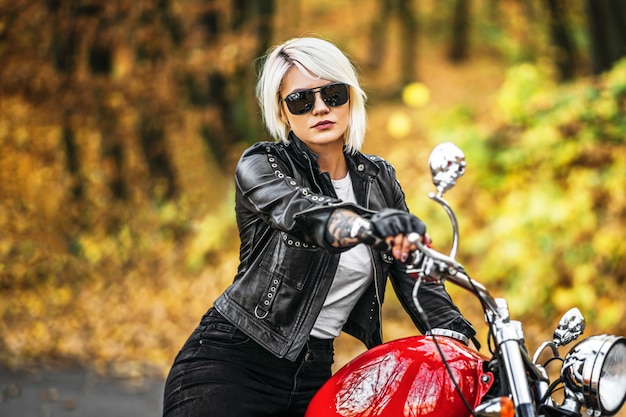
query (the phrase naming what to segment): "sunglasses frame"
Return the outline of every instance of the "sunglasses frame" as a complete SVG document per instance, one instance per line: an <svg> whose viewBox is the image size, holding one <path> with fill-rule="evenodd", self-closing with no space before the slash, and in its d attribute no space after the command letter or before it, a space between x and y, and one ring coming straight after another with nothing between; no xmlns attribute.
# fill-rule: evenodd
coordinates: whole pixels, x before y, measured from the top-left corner
<svg viewBox="0 0 626 417"><path fill-rule="evenodd" d="M316 98L315 93L319 92L322 100L328 107L338 107L346 104L349 100L350 93L348 84L341 82L336 82L328 84L322 86L293 92L287 95L285 98L281 98L281 101L284 101L290 113L294 115L303 115L310 112L314 107ZM345 86L346 97L345 101L339 102L333 102L333 98L324 98L323 91L329 88L335 87L336 86ZM301 101L305 101L302 111L290 108L290 104L295 103ZM312 100L310 99L306 101L305 100L305 96L311 93ZM290 100L289 97L296 95L299 97Z"/></svg>

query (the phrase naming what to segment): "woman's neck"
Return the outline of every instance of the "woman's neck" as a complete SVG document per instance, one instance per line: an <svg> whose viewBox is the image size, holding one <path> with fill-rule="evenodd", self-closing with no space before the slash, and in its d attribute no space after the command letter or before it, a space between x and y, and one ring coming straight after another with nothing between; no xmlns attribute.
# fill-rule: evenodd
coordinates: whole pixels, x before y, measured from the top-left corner
<svg viewBox="0 0 626 417"><path fill-rule="evenodd" d="M348 167L346 159L343 152L339 153L339 155L335 152L326 154L324 153L318 154L318 162L321 172L328 172L332 180L336 180L345 178L348 172Z"/></svg>

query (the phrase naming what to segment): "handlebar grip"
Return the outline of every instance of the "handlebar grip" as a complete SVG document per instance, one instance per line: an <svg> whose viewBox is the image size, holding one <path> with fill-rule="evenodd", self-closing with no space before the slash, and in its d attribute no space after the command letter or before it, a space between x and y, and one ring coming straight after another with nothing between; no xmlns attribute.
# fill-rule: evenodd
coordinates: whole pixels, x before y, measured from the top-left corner
<svg viewBox="0 0 626 417"><path fill-rule="evenodd" d="M377 250L382 251L388 251L390 248L386 241L374 234L371 228L371 223L367 220L362 218L358 218L354 223L351 231L350 236L358 238L360 241Z"/></svg>
<svg viewBox="0 0 626 417"><path fill-rule="evenodd" d="M379 251L385 252L391 249L385 240L377 236L371 229L370 222L364 219L361 221L355 222L351 236L359 238L364 243ZM407 235L409 242L418 245L418 249L423 238L417 233L413 232ZM415 263L419 257L418 251L412 253L410 259L413 260L406 263L410 264Z"/></svg>

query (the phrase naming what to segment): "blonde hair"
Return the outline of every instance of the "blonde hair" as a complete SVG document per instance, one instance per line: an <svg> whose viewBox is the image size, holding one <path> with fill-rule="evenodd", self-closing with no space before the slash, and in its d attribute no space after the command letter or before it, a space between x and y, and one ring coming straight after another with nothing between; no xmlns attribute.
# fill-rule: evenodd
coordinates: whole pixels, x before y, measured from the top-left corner
<svg viewBox="0 0 626 417"><path fill-rule="evenodd" d="M295 66L305 73L311 73L319 78L335 82L341 82L350 86L350 119L347 131L344 137L344 149L350 153L355 153L361 149L364 139L366 127L366 115L365 106L366 94L360 87L356 70L348 58L339 48L329 41L312 37L301 37L292 39L274 47L264 56L260 75L256 88L256 94L265 124L270 134L276 139L287 143L290 127L281 115L280 98L280 91L283 78L290 69Z"/></svg>

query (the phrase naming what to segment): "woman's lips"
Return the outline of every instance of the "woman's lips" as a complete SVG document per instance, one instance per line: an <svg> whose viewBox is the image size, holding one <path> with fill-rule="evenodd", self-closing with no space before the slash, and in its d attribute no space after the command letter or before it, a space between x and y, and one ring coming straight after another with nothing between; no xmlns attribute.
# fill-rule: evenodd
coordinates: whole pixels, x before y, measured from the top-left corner
<svg viewBox="0 0 626 417"><path fill-rule="evenodd" d="M323 120L314 125L313 128L322 129L329 128L330 126L331 128L334 123L328 120Z"/></svg>

